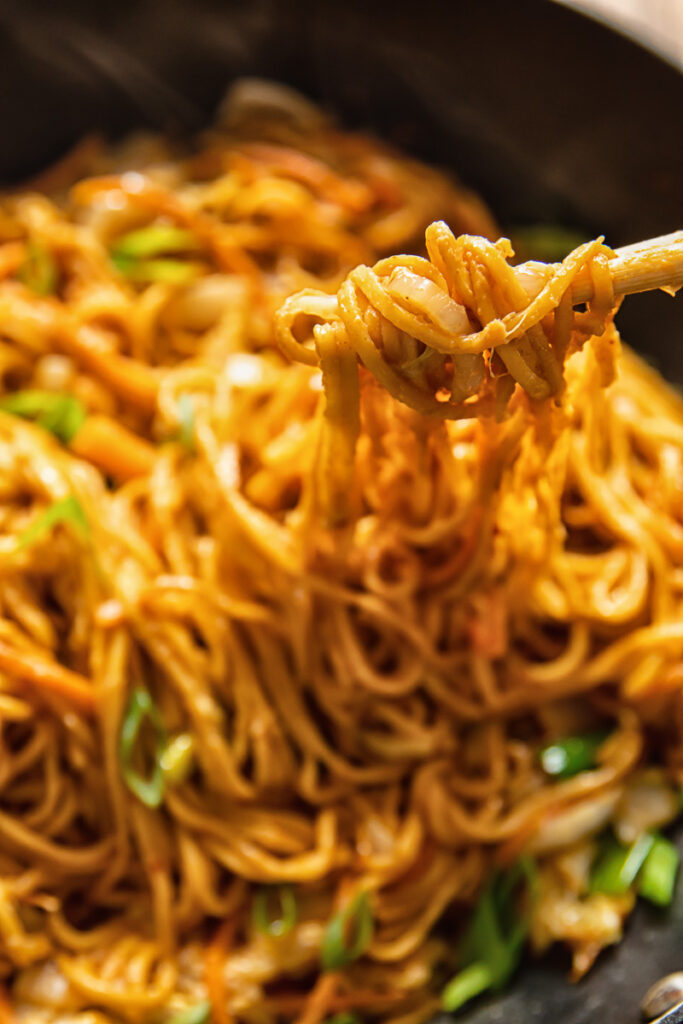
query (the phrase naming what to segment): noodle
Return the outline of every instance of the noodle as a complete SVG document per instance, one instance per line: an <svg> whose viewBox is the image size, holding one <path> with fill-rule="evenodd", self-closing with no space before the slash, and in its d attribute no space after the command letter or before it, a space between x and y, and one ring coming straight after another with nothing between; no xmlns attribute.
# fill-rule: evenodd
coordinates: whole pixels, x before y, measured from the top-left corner
<svg viewBox="0 0 683 1024"><path fill-rule="evenodd" d="M119 154L89 143L42 180L52 195L18 191L3 198L0 236L0 1012L2 1019L44 1024L159 1024L186 1021L317 1024L353 1010L365 1019L418 1024L438 1011L440 983L464 965L459 936L502 877L508 901L526 884L515 865L535 858L538 894L524 927L537 951L558 940L570 948L577 978L621 932L635 895L591 891L589 877L599 835L630 820L643 779L655 794L636 833L664 828L676 815L683 774L683 404L632 352L619 348L607 248L599 238L578 248L561 263L518 273L485 208L459 185L367 138L342 133L295 104L290 117L235 113L228 133L214 132L189 156L146 141ZM564 777L545 771L538 752L571 736L596 737L594 759ZM572 310L571 282L588 272L594 295L585 311Z"/></svg>

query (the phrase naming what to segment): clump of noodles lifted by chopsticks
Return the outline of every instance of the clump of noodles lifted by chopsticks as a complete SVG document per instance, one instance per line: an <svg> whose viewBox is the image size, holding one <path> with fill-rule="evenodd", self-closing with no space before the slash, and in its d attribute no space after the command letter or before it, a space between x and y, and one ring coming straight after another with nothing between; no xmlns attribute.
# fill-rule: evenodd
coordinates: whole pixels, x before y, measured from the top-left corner
<svg viewBox="0 0 683 1024"><path fill-rule="evenodd" d="M504 417L517 383L532 398L540 400L558 396L563 387L563 362L589 338L601 337L616 302L607 260L612 253L598 240L582 245L554 268L540 264L519 270L507 262L514 254L508 239L493 243L482 237L455 236L444 222L431 223L426 232L427 259L417 256L394 256L379 261L374 267L360 266L351 271L335 297L309 288L286 300L275 318L282 352L295 361L320 366L327 398L327 436L323 442L321 475L327 483L327 520L331 523L345 520L355 445L360 430L357 362L361 364L393 398L425 416L457 420L480 416ZM585 313L572 310L572 283L587 269L593 282L593 296ZM613 334L609 334L601 358L606 367L604 384L611 382ZM315 319L311 339L298 340L295 333L298 318Z"/></svg>
<svg viewBox="0 0 683 1024"><path fill-rule="evenodd" d="M671 901L678 857L664 830L677 817L683 772L683 404L619 340L612 319L611 253L599 240L579 247L560 264L513 267L510 248L478 199L445 176L369 139L342 132L290 94L249 87L227 112L226 131L213 131L189 154L157 139L137 138L112 151L89 139L31 188L2 198L0 223L0 1017L40 1024L417 1023L508 984L526 947L568 946L577 978L615 941L638 895L662 906ZM573 310L579 280L590 284L588 309Z"/></svg>

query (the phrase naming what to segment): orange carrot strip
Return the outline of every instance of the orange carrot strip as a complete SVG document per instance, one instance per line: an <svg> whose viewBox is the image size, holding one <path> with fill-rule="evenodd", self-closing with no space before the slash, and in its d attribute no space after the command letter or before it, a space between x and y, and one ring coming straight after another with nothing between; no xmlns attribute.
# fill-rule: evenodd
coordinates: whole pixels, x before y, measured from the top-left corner
<svg viewBox="0 0 683 1024"><path fill-rule="evenodd" d="M295 149L274 144L256 142L252 143L246 142L239 148L247 157L264 165L277 174L291 178L302 183L318 192L323 196L355 212L363 212L372 204L373 196L370 187L358 179L345 179L336 174L329 166L319 159Z"/></svg>
<svg viewBox="0 0 683 1024"><path fill-rule="evenodd" d="M85 712L92 713L96 707L95 694L91 683L87 678L55 662L44 659L29 652L16 650L0 639L0 670L33 685L37 688L68 700Z"/></svg>
<svg viewBox="0 0 683 1024"><path fill-rule="evenodd" d="M69 447L72 452L118 480L127 480L150 473L155 461L155 449L152 445L109 417L102 415L90 415L86 420L71 441Z"/></svg>
<svg viewBox="0 0 683 1024"><path fill-rule="evenodd" d="M0 246L0 279L4 279L16 273L23 263L26 255L26 247L24 242L20 241L11 241Z"/></svg>
<svg viewBox="0 0 683 1024"><path fill-rule="evenodd" d="M161 371L133 359L111 351L103 344L102 340L94 329L85 325L72 330L67 323L60 332L60 344L65 351L76 358L78 362L111 387L113 391L136 407L146 412L151 412L155 409L158 388L161 378Z"/></svg>
<svg viewBox="0 0 683 1024"><path fill-rule="evenodd" d="M205 970L205 980L208 998L211 1006L211 1018L212 1024L233 1024L233 1018L227 1007L227 993L223 974L224 966L232 944L236 927L236 922L234 918L227 918L218 928L206 951L204 964Z"/></svg>
<svg viewBox="0 0 683 1024"><path fill-rule="evenodd" d="M336 993L340 981L339 974L335 972L329 972L320 975L308 996L302 1012L294 1024L320 1024L328 1014L332 1000Z"/></svg>
<svg viewBox="0 0 683 1024"><path fill-rule="evenodd" d="M4 986L0 986L0 1024L15 1024L15 1016L6 990Z"/></svg>
<svg viewBox="0 0 683 1024"><path fill-rule="evenodd" d="M328 1002L328 1011L333 1013L357 1009L373 1009L392 1005L406 997L404 992L377 992L363 989L344 993L337 993L331 996ZM299 992L281 992L267 996L264 1001L264 1007L274 1013L293 1014L302 1010L310 998L307 994Z"/></svg>
<svg viewBox="0 0 683 1024"><path fill-rule="evenodd" d="M15 1017L5 985L0 985L0 1024L15 1024Z"/></svg>

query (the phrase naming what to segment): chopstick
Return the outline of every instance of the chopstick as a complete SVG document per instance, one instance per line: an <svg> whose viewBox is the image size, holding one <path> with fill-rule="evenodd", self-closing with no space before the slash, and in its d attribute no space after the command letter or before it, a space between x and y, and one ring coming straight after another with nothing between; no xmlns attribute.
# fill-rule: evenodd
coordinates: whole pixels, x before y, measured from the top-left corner
<svg viewBox="0 0 683 1024"><path fill-rule="evenodd" d="M609 263L615 295L624 295L664 288L673 292L683 286L683 229L666 235L638 242L615 250L615 254ZM593 294L593 284L587 269L578 274L572 286L573 305L577 305L590 300ZM532 275L534 271L534 262L519 265L518 270Z"/></svg>

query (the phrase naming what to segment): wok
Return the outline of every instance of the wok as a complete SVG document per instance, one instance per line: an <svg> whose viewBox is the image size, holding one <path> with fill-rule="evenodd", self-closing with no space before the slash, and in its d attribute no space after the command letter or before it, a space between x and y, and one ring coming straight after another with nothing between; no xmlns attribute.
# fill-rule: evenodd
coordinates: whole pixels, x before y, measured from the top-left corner
<svg viewBox="0 0 683 1024"><path fill-rule="evenodd" d="M141 126L187 135L206 124L230 81L241 75L265 76L292 84L336 113L343 124L375 132L429 161L452 169L487 199L503 227L546 221L575 226L591 235L601 231L614 246L683 227L683 74L603 25L544 0L488 0L484 2L355 0L232 0L65 0L0 0L0 118L5 143L0 150L0 179L9 183L38 170L88 131L99 130L116 137ZM629 923L624 943L602 955L589 977L574 987L567 982L568 957L559 953L524 968L508 993L483 1001L463 1016L472 1024L540 1024L551 1020L569 1024L636 1022L641 994L659 975L683 967L683 884L672 907L663 913L640 905ZM674 382L683 383L683 301L657 293L627 300L618 320L623 335Z"/></svg>

